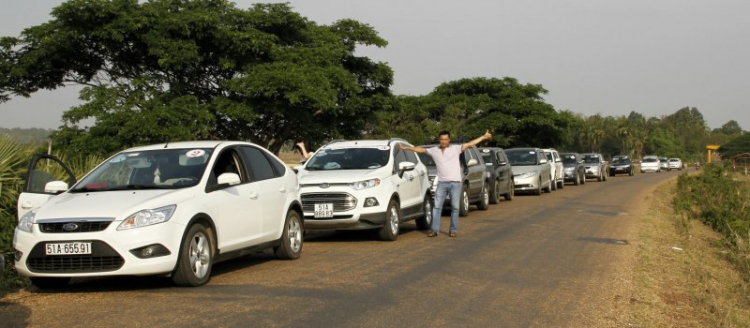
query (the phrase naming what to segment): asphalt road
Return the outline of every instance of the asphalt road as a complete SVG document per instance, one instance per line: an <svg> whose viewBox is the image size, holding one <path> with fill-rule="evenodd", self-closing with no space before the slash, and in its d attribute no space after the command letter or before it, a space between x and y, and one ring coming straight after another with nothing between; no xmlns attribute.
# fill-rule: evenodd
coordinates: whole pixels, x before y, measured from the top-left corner
<svg viewBox="0 0 750 328"><path fill-rule="evenodd" d="M129 277L83 280L53 292L43 292L33 287L6 295L0 301L0 326L88 327L109 326L151 327L155 326L270 327L404 327L408 326L493 327L627 326L626 305L634 248L633 241L643 201L657 185L679 174L668 172L611 177L606 183L590 180L583 186L566 185L564 189L540 196L518 195L513 201L503 201L486 211L473 210L468 217L460 219L458 238L447 238L448 214L443 216L443 235L430 239L412 223L405 224L398 242L380 242L369 232L333 232L310 236L305 242L302 258L295 261L276 260L269 252L215 265L210 284L197 288L175 288L166 277Z"/></svg>

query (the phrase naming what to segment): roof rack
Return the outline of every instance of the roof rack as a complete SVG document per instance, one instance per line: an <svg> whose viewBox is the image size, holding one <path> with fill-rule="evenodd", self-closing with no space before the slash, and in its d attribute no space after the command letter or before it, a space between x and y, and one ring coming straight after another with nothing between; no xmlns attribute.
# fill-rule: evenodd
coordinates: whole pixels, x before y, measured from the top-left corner
<svg viewBox="0 0 750 328"><path fill-rule="evenodd" d="M409 142L402 138L390 138L387 145L390 146L393 142L398 141L406 143L410 143Z"/></svg>

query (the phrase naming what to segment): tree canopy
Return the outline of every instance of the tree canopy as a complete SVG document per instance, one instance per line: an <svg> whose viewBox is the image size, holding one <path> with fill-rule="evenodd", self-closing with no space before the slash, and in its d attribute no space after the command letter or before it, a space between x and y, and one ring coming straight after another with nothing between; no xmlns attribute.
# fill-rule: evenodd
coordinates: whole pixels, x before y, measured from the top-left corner
<svg viewBox="0 0 750 328"><path fill-rule="evenodd" d="M67 111L63 117L64 124L53 136L58 145L73 151L107 153L138 144L194 139L225 139L250 140L277 152L285 142L292 140L315 140L359 136L375 111L391 101L392 70L386 65L354 54L358 45L385 47L387 43L368 25L346 19L327 26L314 23L292 11L287 4L258 4L243 10L226 0L71 0L54 9L50 21L24 30L20 36L0 38L0 103L15 95L28 96L39 89L55 89L70 84L85 85L80 97L85 103ZM89 118L96 122L89 128L80 125Z"/></svg>

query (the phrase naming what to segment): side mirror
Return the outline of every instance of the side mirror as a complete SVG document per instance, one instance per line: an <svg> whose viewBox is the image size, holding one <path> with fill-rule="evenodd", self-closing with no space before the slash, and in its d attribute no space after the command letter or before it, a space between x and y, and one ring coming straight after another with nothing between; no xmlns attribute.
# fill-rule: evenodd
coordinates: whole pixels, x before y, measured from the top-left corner
<svg viewBox="0 0 750 328"><path fill-rule="evenodd" d="M304 165L296 165L298 166L294 166L293 169L296 172L300 172L298 171L304 170Z"/></svg>
<svg viewBox="0 0 750 328"><path fill-rule="evenodd" d="M55 194L59 194L66 191L69 188L67 183L62 181L53 181L46 183L44 189L45 193Z"/></svg>
<svg viewBox="0 0 750 328"><path fill-rule="evenodd" d="M303 159L300 159L299 163L302 165L306 164L307 160L306 158L301 158Z"/></svg>
<svg viewBox="0 0 750 328"><path fill-rule="evenodd" d="M540 164L547 164L548 162L548 160L543 158L543 159L540 160Z"/></svg>
<svg viewBox="0 0 750 328"><path fill-rule="evenodd" d="M506 161L503 161L498 163L500 166L504 166L508 164L507 163Z"/></svg>
<svg viewBox="0 0 750 328"><path fill-rule="evenodd" d="M416 165L415 163L409 162L400 162L398 166L399 173L399 177L402 178L404 172L414 170Z"/></svg>
<svg viewBox="0 0 750 328"><path fill-rule="evenodd" d="M238 174L234 173L222 173L217 179L217 185L210 189L215 190L217 190L231 186L240 184L241 180Z"/></svg>
<svg viewBox="0 0 750 328"><path fill-rule="evenodd" d="M467 166L470 167L478 165L478 161L475 159L471 159L467 162Z"/></svg>

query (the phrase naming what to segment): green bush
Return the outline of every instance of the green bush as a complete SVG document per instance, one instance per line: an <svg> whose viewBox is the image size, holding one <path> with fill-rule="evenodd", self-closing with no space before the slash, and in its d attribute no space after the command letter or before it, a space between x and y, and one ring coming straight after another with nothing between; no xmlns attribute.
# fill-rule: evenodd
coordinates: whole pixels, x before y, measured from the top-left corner
<svg viewBox="0 0 750 328"><path fill-rule="evenodd" d="M701 221L723 235L730 250L729 254L731 259L745 271L747 279L750 279L750 263L748 259L750 255L750 205L750 189L747 178L732 171L731 167L727 165L712 164L706 166L703 172L697 175L690 175L684 174L679 177L677 183L677 191L673 204L676 212L682 214L688 219Z"/></svg>

